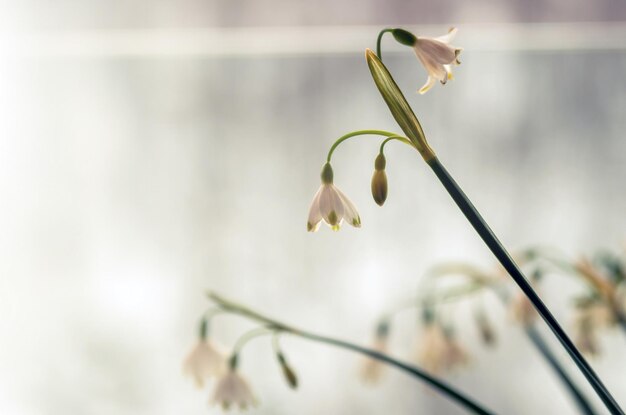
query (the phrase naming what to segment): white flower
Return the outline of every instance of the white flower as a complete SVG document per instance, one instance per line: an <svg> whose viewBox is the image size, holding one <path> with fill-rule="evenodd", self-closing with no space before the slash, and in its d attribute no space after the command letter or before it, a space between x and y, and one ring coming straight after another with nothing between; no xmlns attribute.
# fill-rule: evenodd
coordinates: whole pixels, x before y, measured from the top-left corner
<svg viewBox="0 0 626 415"><path fill-rule="evenodd" d="M420 346L418 350L417 359L424 369L436 374L446 370L451 370L466 363L468 359L467 353L454 338L451 332L447 334L439 324L433 322L427 324L426 328L422 336Z"/></svg>
<svg viewBox="0 0 626 415"><path fill-rule="evenodd" d="M440 81L444 85L449 79L453 79L451 70L451 66L460 64L458 57L462 49L451 46L449 44L457 33L458 28L451 28L446 35L435 38L421 37L417 37L413 47L417 57L428 72L428 78L425 84L417 91L421 94L424 94L433 86L436 81Z"/></svg>
<svg viewBox="0 0 626 415"><path fill-rule="evenodd" d="M245 409L251 406L255 406L257 402L247 382L242 376L237 373L235 369L231 368L226 375L219 379L216 385L212 400L212 404L220 404L225 410L229 409L231 405L238 405L240 409Z"/></svg>
<svg viewBox="0 0 626 415"><path fill-rule="evenodd" d="M212 377L218 377L224 374L226 370L226 360L225 355L218 346L209 340L202 340L201 338L185 359L183 365L183 372L187 375L193 377L198 387L203 387L204 381Z"/></svg>
<svg viewBox="0 0 626 415"><path fill-rule="evenodd" d="M511 315L515 321L525 326L531 325L535 320L538 315L532 303L524 293L520 291L516 295L509 305Z"/></svg>
<svg viewBox="0 0 626 415"><path fill-rule="evenodd" d="M360 373L361 377L364 382L373 384L379 381L385 369L385 365L380 360L369 357L366 357L362 365ZM372 349L380 353L385 354L387 353L387 337L377 336L374 341Z"/></svg>
<svg viewBox="0 0 626 415"><path fill-rule="evenodd" d="M324 220L333 230L337 231L344 220L354 227L360 227L361 223L359 215L355 207L352 203L333 183L333 173L330 164L326 163L322 171L322 183L314 197L310 207L307 225L307 230L314 233L319 227L320 222Z"/></svg>

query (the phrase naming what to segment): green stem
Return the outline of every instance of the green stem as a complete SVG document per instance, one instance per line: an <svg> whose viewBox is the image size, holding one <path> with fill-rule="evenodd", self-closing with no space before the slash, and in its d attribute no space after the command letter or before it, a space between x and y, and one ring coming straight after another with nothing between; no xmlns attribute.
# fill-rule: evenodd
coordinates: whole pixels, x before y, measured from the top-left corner
<svg viewBox="0 0 626 415"><path fill-rule="evenodd" d="M257 337L266 335L273 334L277 331L273 329L269 326L267 327L261 327L248 331L238 338L233 348L232 355L238 355L242 348L251 340Z"/></svg>
<svg viewBox="0 0 626 415"><path fill-rule="evenodd" d="M377 38L377 48L376 46L377 55L382 62L381 44L382 38L385 33L391 32L394 30L391 28L384 28L379 34Z"/></svg>
<svg viewBox="0 0 626 415"><path fill-rule="evenodd" d="M400 136L390 136L383 141L380 146L379 153L383 154L384 150L384 147L389 141L396 140L400 141L412 147L413 147L413 145L407 138Z"/></svg>
<svg viewBox="0 0 626 415"><path fill-rule="evenodd" d="M550 328L611 413L617 415L624 415L623 411L595 372L579 351L547 307L539 297L512 258L471 202L438 159L435 157L427 161L431 168L465 216L494 255L533 304L535 308Z"/></svg>
<svg viewBox="0 0 626 415"><path fill-rule="evenodd" d="M449 385L418 368L414 366L404 363L378 351L362 347L352 343L316 334L306 331L293 328L283 323L269 318L259 313L231 301L225 299L214 293L208 293L208 297L218 305L231 312L257 321L267 325L271 329L284 332L310 340L335 346L360 353L369 357L386 363L421 379L439 391L475 413L483 415L488 415L494 413L486 409L469 397Z"/></svg>
<svg viewBox="0 0 626 415"><path fill-rule="evenodd" d="M348 139L356 136L365 135L375 135L389 137L394 137L405 138L397 134L382 130L359 130L346 134L342 136L338 139L334 143L329 150L327 157L327 162L330 162L333 153L339 144ZM405 140L409 141L408 139Z"/></svg>

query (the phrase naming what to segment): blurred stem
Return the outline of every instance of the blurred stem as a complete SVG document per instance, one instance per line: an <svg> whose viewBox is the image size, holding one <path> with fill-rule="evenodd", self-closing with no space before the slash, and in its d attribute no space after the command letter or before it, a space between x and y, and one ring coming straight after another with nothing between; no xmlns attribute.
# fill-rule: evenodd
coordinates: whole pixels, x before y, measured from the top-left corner
<svg viewBox="0 0 626 415"><path fill-rule="evenodd" d="M565 371L539 333L534 325L529 325L524 327L524 331L533 344L548 362L569 391L582 413L588 415L594 415L591 406L583 394ZM505 306L509 303L509 295L503 290L495 284L486 284L483 282L489 280L489 276L471 265L462 263L448 263L433 269L432 276L441 276L453 274L458 274L465 275L472 280L482 282L484 287L492 288L497 296Z"/></svg>
<svg viewBox="0 0 626 415"><path fill-rule="evenodd" d="M579 351L547 307L539 297L512 258L471 202L438 159L434 157L427 162L452 198L479 235L501 264L528 298L565 349L612 414L623 415L624 413L593 369Z"/></svg>
<svg viewBox="0 0 626 415"><path fill-rule="evenodd" d="M589 279L582 275L581 271L577 266L573 264L562 255L557 256L549 254L542 249L532 248L523 252L525 260L530 261L542 259L558 267L568 275L576 277L583 281L592 288L597 291L599 295L603 297L613 313L619 326L624 334L626 334L626 314L624 313L616 300L614 291L609 293L604 290L599 289L596 285L592 284Z"/></svg>
<svg viewBox="0 0 626 415"><path fill-rule="evenodd" d="M238 338L233 348L232 355L238 355L243 347L251 340L257 337L276 333L276 330L269 327L261 327L250 330Z"/></svg>
<svg viewBox="0 0 626 415"><path fill-rule="evenodd" d="M353 351L383 362L402 370L422 380L443 394L475 413L485 415L493 414L493 412L486 409L469 397L449 385L414 366L404 363L376 350L365 348L352 343L294 328L280 322L267 317L257 312L238 304L228 300L214 293L209 292L207 296L219 306L228 311L257 321L263 324L270 330L285 332L299 337Z"/></svg>
<svg viewBox="0 0 626 415"><path fill-rule="evenodd" d="M561 366L558 361L541 336L534 325L530 325L525 327L525 332L537 349L539 350L546 360L557 374L574 399L581 413L588 415L595 415L595 413L587 400L582 393L570 378Z"/></svg>
<svg viewBox="0 0 626 415"><path fill-rule="evenodd" d="M382 38L385 33L391 32L394 30L391 28L384 28L379 34L377 38L377 43L376 50L378 58L382 61L381 43L382 39Z"/></svg>

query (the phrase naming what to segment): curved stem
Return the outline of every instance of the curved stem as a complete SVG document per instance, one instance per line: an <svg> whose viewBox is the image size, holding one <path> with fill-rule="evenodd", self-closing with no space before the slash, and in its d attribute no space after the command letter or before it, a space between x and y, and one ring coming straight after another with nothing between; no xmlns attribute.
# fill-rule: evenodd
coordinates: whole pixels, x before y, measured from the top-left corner
<svg viewBox="0 0 626 415"><path fill-rule="evenodd" d="M510 255L465 194L438 159L434 157L427 162L457 205L491 251L528 298L565 349L612 414L623 415L623 411L593 369L579 351L548 308L534 290Z"/></svg>
<svg viewBox="0 0 626 415"><path fill-rule="evenodd" d="M379 153L383 154L384 148L384 147L389 141L396 140L400 141L412 147L413 147L413 145L407 138L400 136L390 136L383 141L380 146Z"/></svg>
<svg viewBox="0 0 626 415"><path fill-rule="evenodd" d="M330 162L333 153L339 144L348 139L356 136L365 135L375 135L389 137L402 137L397 134L382 130L359 130L344 135L337 139L334 143L329 150L327 157L327 162Z"/></svg>
<svg viewBox="0 0 626 415"><path fill-rule="evenodd" d="M382 62L381 45L381 41L384 34L388 32L392 32L394 30L391 28L384 28L379 34L377 38L377 48L376 46L377 55Z"/></svg>
<svg viewBox="0 0 626 415"><path fill-rule="evenodd" d="M279 322L231 301L227 300L216 294L209 292L208 297L218 305L233 313L238 314L265 324L274 330L280 331L314 341L324 343L360 353L374 359L379 360L402 370L422 380L432 386L440 392L446 395L473 412L482 415L488 415L494 413L488 410L469 397L449 385L418 368L395 359L383 353L348 342L320 335L291 327L281 322Z"/></svg>
<svg viewBox="0 0 626 415"><path fill-rule="evenodd" d="M232 354L233 356L238 355L241 350L246 343L255 338L265 335L273 334L277 331L268 326L266 327L261 327L253 329L245 333L238 338L233 348Z"/></svg>

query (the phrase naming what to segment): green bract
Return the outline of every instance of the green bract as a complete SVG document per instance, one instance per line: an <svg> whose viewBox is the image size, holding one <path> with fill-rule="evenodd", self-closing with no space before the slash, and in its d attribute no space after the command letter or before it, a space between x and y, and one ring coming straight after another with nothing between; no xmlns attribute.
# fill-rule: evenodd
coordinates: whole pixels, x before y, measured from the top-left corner
<svg viewBox="0 0 626 415"><path fill-rule="evenodd" d="M407 101L384 64L380 60L372 50L366 49L366 59L373 78L380 92L383 97L396 121L415 147L421 154L426 161L433 159L435 156L434 152L427 143L423 130L418 120Z"/></svg>

